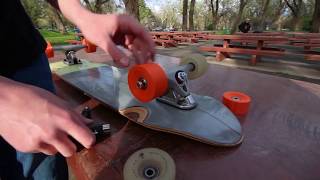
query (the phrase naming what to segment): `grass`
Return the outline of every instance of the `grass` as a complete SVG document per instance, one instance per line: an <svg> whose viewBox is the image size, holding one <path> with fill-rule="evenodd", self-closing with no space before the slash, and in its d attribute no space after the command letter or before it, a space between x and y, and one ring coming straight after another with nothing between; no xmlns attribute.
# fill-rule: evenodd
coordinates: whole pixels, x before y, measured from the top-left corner
<svg viewBox="0 0 320 180"><path fill-rule="evenodd" d="M40 30L40 32L46 40L50 42L52 45L63 44L68 44L64 41L68 40L72 40L76 39L76 37L73 33L61 34L62 33L46 30Z"/></svg>

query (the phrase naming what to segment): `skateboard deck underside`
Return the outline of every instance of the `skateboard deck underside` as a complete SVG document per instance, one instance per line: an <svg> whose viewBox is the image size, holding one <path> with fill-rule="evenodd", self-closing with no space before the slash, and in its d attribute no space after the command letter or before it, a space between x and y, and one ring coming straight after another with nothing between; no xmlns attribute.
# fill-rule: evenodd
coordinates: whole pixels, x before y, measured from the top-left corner
<svg viewBox="0 0 320 180"><path fill-rule="evenodd" d="M128 88L127 79L127 70L114 67L103 64L91 63L83 60L83 64L70 66L65 65L61 62L51 63L51 68L54 73L66 82L82 91L89 96L112 108L128 118L128 119L151 129L177 134L212 145L225 146L232 146L240 144L243 138L240 124L236 118L223 104L211 97L192 94L199 106L191 110L183 110L176 108L155 100L148 103L141 103L134 98Z"/></svg>

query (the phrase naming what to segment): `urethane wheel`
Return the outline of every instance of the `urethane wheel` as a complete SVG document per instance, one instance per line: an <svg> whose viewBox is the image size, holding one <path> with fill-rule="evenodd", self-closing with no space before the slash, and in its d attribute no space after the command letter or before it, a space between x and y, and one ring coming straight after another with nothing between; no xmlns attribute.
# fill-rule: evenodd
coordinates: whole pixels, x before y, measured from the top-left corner
<svg viewBox="0 0 320 180"><path fill-rule="evenodd" d="M235 115L239 115L241 116L246 115L249 109L251 101L251 98L247 95L241 92L229 91L230 92L225 92L223 95L223 102Z"/></svg>
<svg viewBox="0 0 320 180"><path fill-rule="evenodd" d="M133 67L129 70L128 77L128 82L129 88L134 97L138 99L139 101L144 102L148 102L152 100L165 94L168 88L168 80L165 72L160 65L153 63L148 63L150 64L145 64L137 65Z"/></svg>
<svg viewBox="0 0 320 180"><path fill-rule="evenodd" d="M175 172L176 170L174 161L169 154L162 150L155 148L146 148L138 151L131 155L126 162L124 166L123 172L124 180L175 180Z"/></svg>
<svg viewBox="0 0 320 180"><path fill-rule="evenodd" d="M188 78L191 79L195 79L201 76L206 72L208 68L208 64L204 56L203 56L199 54L191 54L182 58L180 62L180 65L191 64L193 64L195 68L188 73Z"/></svg>
<svg viewBox="0 0 320 180"><path fill-rule="evenodd" d="M52 46L50 42L48 40L47 42L47 46L45 51L47 58L51 58L54 57L54 51Z"/></svg>
<svg viewBox="0 0 320 180"><path fill-rule="evenodd" d="M85 39L82 40L82 45L86 46L85 51L88 53L96 52L97 46L93 44L89 41Z"/></svg>

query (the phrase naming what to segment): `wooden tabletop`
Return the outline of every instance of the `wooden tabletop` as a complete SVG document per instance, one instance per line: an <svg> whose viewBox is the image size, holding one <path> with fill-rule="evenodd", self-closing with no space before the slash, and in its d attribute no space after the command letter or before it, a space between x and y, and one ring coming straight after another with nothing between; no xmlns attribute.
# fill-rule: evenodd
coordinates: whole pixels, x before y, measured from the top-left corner
<svg viewBox="0 0 320 180"><path fill-rule="evenodd" d="M234 35L209 35L207 36L209 39L218 40L240 40L257 41L287 41L288 39L287 37L279 36L252 36Z"/></svg>
<svg viewBox="0 0 320 180"><path fill-rule="evenodd" d="M100 179L119 180L123 178L122 172L124 164L129 156L136 151L143 148L152 147L159 148L169 153L176 163L176 180L220 179L229 180L238 179L242 180L253 179L316 179L320 177L320 98L320 86L315 84L231 68L218 65L210 65L207 73L200 78L190 82L192 92L204 95L208 95L220 99L225 91L241 91L251 96L252 102L249 114L245 117L240 118L245 137L242 145L232 148L223 148L211 146L175 135L150 130L130 122L116 113L101 106L94 108L93 113L94 119L100 119L110 122L112 127L112 135L91 149L83 151L69 159L69 164L78 179ZM63 97L76 107L90 100L79 92L60 81L56 81L57 88L59 96ZM178 61L177 59L163 56L157 58L169 63Z"/></svg>

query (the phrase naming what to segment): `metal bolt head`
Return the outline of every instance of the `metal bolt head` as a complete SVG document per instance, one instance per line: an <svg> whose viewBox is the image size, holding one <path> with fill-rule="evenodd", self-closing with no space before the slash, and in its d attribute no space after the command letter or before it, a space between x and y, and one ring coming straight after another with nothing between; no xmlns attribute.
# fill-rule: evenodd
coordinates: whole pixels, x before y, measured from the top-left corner
<svg viewBox="0 0 320 180"><path fill-rule="evenodd" d="M147 87L147 80L143 79L145 78L140 78L137 82L137 87L140 89L146 89Z"/></svg>

